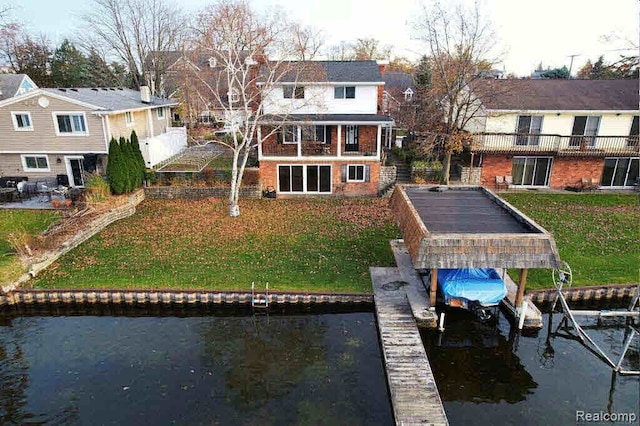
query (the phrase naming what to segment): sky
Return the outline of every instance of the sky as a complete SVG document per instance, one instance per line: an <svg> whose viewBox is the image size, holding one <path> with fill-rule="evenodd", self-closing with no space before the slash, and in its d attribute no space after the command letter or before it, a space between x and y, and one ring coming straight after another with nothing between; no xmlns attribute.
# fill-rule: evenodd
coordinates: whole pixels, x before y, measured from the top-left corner
<svg viewBox="0 0 640 426"><path fill-rule="evenodd" d="M630 47L629 39L638 49L640 34L639 26L640 4L639 0L537 0L533 2L518 0L480 0L482 13L491 21L503 60L496 68L522 76L529 76L539 63L552 68L570 65L570 55L574 55L573 74L589 59L593 62L603 53L610 62L621 55L635 52L619 50ZM289 17L322 30L328 45L360 38L376 38L383 44L393 45L393 54L415 59L425 50L412 27L414 22L419 19L422 4L430 0L249 0L257 8L280 7ZM74 30L82 25L81 15L91 9L91 0L0 0L0 4L13 5L12 18L24 22L31 32L47 34L52 42L61 41L66 37L73 38ZM195 13L209 2L202 0L168 0L176 3L187 12ZM445 0L443 4L460 3L471 3L471 0ZM618 35L618 40L606 41L605 36Z"/></svg>

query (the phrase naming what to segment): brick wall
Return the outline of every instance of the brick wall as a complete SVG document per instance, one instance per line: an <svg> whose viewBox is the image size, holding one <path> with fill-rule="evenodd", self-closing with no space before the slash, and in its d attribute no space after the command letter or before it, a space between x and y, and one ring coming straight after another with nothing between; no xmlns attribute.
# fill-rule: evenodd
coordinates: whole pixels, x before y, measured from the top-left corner
<svg viewBox="0 0 640 426"><path fill-rule="evenodd" d="M568 186L575 186L581 184L583 178L595 179L600 182L604 164L604 158L585 158L563 157L554 157L550 181L551 188L564 188Z"/></svg>
<svg viewBox="0 0 640 426"><path fill-rule="evenodd" d="M380 169L381 165L378 161L370 162L365 162L360 160L348 161L319 161L311 159L302 161L294 160L290 162L284 161L280 162L272 161L260 161L260 171L262 184L262 188L272 187L277 189L277 168L279 164L300 165L306 164L321 165L332 165L332 195L356 196L363 195L377 195L379 188ZM345 164L364 164L370 166L370 182L346 183L342 183L341 170L341 166Z"/></svg>
<svg viewBox="0 0 640 426"><path fill-rule="evenodd" d="M549 184L551 188L562 189L568 186L575 186L580 184L583 178L596 179L599 183L605 162L603 158L554 157ZM495 188L495 177L512 175L512 157L504 155L490 155L484 154L483 157L481 177L481 185L493 188Z"/></svg>
<svg viewBox="0 0 640 426"><path fill-rule="evenodd" d="M492 188L496 188L495 177L498 176L504 176L511 175L512 169L512 162L511 158L503 155L491 155L483 154L482 167L480 182L482 186L486 186Z"/></svg>

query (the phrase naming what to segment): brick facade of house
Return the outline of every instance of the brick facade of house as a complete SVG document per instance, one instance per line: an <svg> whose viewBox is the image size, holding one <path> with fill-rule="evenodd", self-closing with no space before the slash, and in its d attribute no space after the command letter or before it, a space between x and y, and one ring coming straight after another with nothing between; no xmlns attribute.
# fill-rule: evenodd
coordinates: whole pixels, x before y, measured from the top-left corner
<svg viewBox="0 0 640 426"><path fill-rule="evenodd" d="M562 189L568 186L577 186L581 184L583 178L594 179L599 183L602 175L604 164L604 158L566 157L553 157L549 186L555 189ZM512 156L483 154L481 180L481 185L496 189L496 176L510 176L512 173Z"/></svg>
<svg viewBox="0 0 640 426"><path fill-rule="evenodd" d="M277 188L278 180L277 170L279 165L332 165L332 195L347 196L377 195L379 190L380 162L376 161L365 162L360 160L348 161L325 161L310 159L299 160L294 158L291 162L283 161L260 161L260 171L262 188L266 189L270 187ZM342 182L342 166L348 164L362 164L370 167L370 182ZM306 195L313 195L313 193L307 193ZM295 196L298 194L285 194Z"/></svg>

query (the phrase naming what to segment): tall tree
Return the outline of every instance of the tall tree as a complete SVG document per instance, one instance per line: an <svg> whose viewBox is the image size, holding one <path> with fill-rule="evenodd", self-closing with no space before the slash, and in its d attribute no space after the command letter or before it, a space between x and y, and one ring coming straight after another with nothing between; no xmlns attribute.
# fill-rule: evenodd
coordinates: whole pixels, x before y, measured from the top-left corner
<svg viewBox="0 0 640 426"><path fill-rule="evenodd" d="M379 59L388 60L390 57L392 47L387 45L381 46L379 40L372 38L359 38L353 46L354 54L356 60L372 60Z"/></svg>
<svg viewBox="0 0 640 426"><path fill-rule="evenodd" d="M441 130L443 134L440 138L444 154L443 173L443 182L448 185L449 181L452 154L461 151L465 137L465 128L471 120L481 114L481 104L473 89L473 83L482 77L481 69L498 61L491 57L496 45L496 38L488 22L484 20L478 2L472 9L465 9L460 6L455 8L445 8L439 2L432 7L423 9L422 14L416 24L418 35L426 46L429 68L431 76L431 86L425 95L438 104L443 119Z"/></svg>
<svg viewBox="0 0 640 426"><path fill-rule="evenodd" d="M89 65L87 59L69 40L65 39L59 47L55 51L51 60L51 76L53 85L57 87L84 87L88 84L89 78Z"/></svg>
<svg viewBox="0 0 640 426"><path fill-rule="evenodd" d="M541 77L547 79L569 79L570 77L570 73L567 67L563 66L564 67L556 68L548 70L541 74ZM594 67L595 69L595 64Z"/></svg>
<svg viewBox="0 0 640 426"><path fill-rule="evenodd" d="M290 42L289 25L283 17L275 13L261 15L252 10L247 0L220 0L204 8L198 17L195 29L197 36L197 51L202 55L215 58L218 66L208 82L200 73L200 82L208 88L208 98L212 100L213 107L224 111L224 117L231 122L233 131L225 138L221 138L217 142L231 150L233 154L231 184L229 199L229 213L231 217L240 216L239 193L245 168L250 154L267 135L258 133L258 129L265 113L265 102L274 84L281 80L284 75L291 75L290 64L282 59L270 61L266 59L271 52L279 52L278 58L285 58L293 56L293 47Z"/></svg>
<svg viewBox="0 0 640 426"><path fill-rule="evenodd" d="M44 36L35 37L27 32L21 24L13 22L0 26L0 57L4 65L8 66L13 73L24 73L29 75L35 83L42 87L46 87L51 86L52 81L49 71L49 66L52 53L47 38Z"/></svg>
<svg viewBox="0 0 640 426"><path fill-rule="evenodd" d="M94 49L90 49L86 60L88 72L86 84L90 87L101 87L120 86L124 85L123 82L119 82L113 71L109 66L101 55Z"/></svg>
<svg viewBox="0 0 640 426"><path fill-rule="evenodd" d="M297 22L292 24L291 32L293 47L293 59L304 61L313 60L319 53L323 46L325 41L321 31L309 26L305 26Z"/></svg>
<svg viewBox="0 0 640 426"><path fill-rule="evenodd" d="M345 41L341 41L340 43L331 46L327 49L327 53L328 59L338 61L347 61L355 59L355 55L354 48L352 44Z"/></svg>
<svg viewBox="0 0 640 426"><path fill-rule="evenodd" d="M166 72L165 51L174 50L181 44L186 27L185 20L181 11L176 5L171 5L165 0L92 0L92 11L84 17L87 27L81 36L86 47L98 45L105 51L118 57L127 66L134 88L153 83L152 90L160 92L160 77Z"/></svg>

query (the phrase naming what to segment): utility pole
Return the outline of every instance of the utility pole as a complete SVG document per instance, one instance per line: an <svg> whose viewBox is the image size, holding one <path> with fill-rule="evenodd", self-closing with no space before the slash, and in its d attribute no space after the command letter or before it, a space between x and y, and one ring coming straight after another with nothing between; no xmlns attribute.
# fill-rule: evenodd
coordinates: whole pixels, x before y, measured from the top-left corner
<svg viewBox="0 0 640 426"><path fill-rule="evenodd" d="M571 58L570 62L569 73L569 78L571 78L572 64L573 66L574 57L581 56L581 54L572 54L567 56Z"/></svg>

